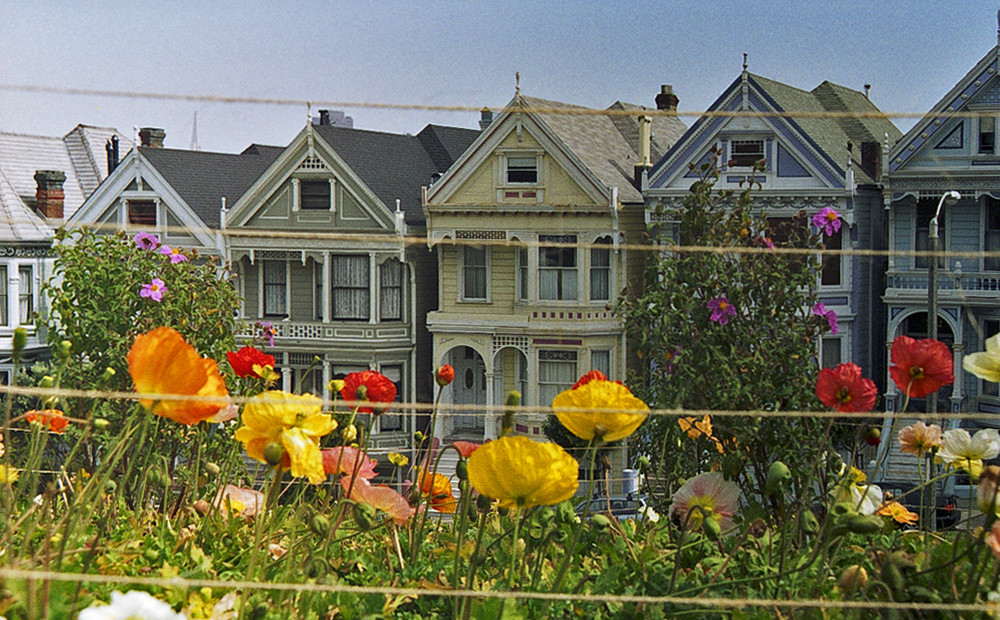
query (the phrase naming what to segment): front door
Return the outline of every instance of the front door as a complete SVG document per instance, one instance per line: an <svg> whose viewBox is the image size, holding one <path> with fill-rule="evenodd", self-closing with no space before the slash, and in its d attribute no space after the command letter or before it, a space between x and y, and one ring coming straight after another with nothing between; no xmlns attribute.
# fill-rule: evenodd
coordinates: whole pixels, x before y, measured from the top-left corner
<svg viewBox="0 0 1000 620"><path fill-rule="evenodd" d="M453 426L455 430L481 431L485 430L485 409L471 408L464 413L460 405L475 405L484 406L486 402L486 380L485 365L481 356L472 347L459 347L452 352L452 364L455 370L454 391L454 402L458 406Z"/></svg>

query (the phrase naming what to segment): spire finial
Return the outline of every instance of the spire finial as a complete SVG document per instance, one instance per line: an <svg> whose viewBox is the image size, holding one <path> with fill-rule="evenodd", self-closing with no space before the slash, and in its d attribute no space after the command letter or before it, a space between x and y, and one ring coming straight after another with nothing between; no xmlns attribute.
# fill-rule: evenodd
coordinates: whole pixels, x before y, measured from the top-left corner
<svg viewBox="0 0 1000 620"><path fill-rule="evenodd" d="M998 9L997 14L998 27L997 34L998 46L1000 46L1000 9Z"/></svg>
<svg viewBox="0 0 1000 620"><path fill-rule="evenodd" d="M515 76L515 87L516 95L520 96L520 73L516 71Z"/></svg>
<svg viewBox="0 0 1000 620"><path fill-rule="evenodd" d="M747 71L748 67L748 60L747 62L748 55L745 51L743 54L743 71Z"/></svg>

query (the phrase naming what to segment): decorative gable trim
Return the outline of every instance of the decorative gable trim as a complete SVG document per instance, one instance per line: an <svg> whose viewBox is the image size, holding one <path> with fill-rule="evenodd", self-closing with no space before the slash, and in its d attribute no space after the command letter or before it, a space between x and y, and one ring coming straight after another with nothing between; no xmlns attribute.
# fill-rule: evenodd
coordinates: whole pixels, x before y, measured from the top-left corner
<svg viewBox="0 0 1000 620"><path fill-rule="evenodd" d="M937 144L944 140L943 128L951 125L947 121L954 117L956 113L968 110L970 100L976 99L980 102L986 102L991 96L988 91L993 88L991 82L998 73L998 57L1000 45L987 53L930 111L926 117L905 134L891 151L888 171L892 172L904 169L916 152L928 143Z"/></svg>

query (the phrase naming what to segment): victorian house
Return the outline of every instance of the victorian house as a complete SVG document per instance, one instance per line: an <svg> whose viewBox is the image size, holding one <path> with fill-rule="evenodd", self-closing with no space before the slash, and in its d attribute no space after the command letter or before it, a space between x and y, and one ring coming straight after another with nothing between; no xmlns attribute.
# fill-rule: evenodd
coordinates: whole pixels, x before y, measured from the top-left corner
<svg viewBox="0 0 1000 620"><path fill-rule="evenodd" d="M78 210L84 201L108 174L112 149L129 148L132 142L114 129L79 125L65 135L58 137L0 133L0 383L9 383L13 368L11 353L13 330L20 325L28 331L28 339L23 362L47 355L47 335L35 328L35 315L45 313L45 299L39 294L42 286L52 273L51 243L55 229Z"/></svg>
<svg viewBox="0 0 1000 620"><path fill-rule="evenodd" d="M757 184L752 191L752 204L764 211L777 230L802 211L810 217L826 206L835 209L843 224L835 235L823 238L826 249L884 249L885 227L881 183L882 160L886 142L894 143L901 133L863 93L825 81L808 92L749 72L745 69L649 172L643 187L649 220L668 232L672 213L682 202L700 173L692 167L714 160L713 150L718 153L719 176L716 189L741 191L749 177ZM886 361L881 335L885 319L878 296L883 286L884 262L869 256L828 255L823 258L818 290L821 303L838 315L838 333L827 333L819 344L816 357L823 368L852 360L863 368L866 375L884 381ZM751 174L754 165L763 159L763 169Z"/></svg>
<svg viewBox="0 0 1000 620"><path fill-rule="evenodd" d="M915 253L930 250L931 221L937 214L939 249L950 254L937 259L938 306L936 316L938 338L952 348L954 360L954 384L938 391L936 411L1000 413L1000 394L996 384L980 380L962 369L962 355L985 349L985 339L1000 332L1000 255L989 255L1000 251L1000 143L996 139L1000 113L1000 40L892 148L887 162L885 208L889 215L889 246L894 252L889 261L884 301L888 311L885 345L888 349L897 335L925 338L930 334L929 303L931 257ZM901 411L905 395L890 382L886 399L886 411ZM996 425L983 419L969 419L960 424L974 432L977 427ZM925 411L925 400L910 401L909 411ZM944 428L960 425L954 420L947 420Z"/></svg>
<svg viewBox="0 0 1000 620"><path fill-rule="evenodd" d="M634 185L636 166L649 159L650 137L655 132L655 148L662 153L684 130L676 116L657 115L654 129L640 107L616 102L611 113L523 96L519 92L495 119L484 111L483 132L444 175L424 192L428 244L438 250L438 309L428 315L435 364L451 363L457 373L449 396L450 414L439 416L438 437L480 440L498 437L500 416L492 407L502 405L508 392L516 389L530 412L517 415L515 432L541 438L547 413L530 409L550 406L554 397L591 369L601 370L614 380L625 379L626 354L623 324L614 309L629 278L638 275L642 262L626 256L622 244L640 241L644 232L642 197ZM677 98L664 86L663 106L676 111Z"/></svg>

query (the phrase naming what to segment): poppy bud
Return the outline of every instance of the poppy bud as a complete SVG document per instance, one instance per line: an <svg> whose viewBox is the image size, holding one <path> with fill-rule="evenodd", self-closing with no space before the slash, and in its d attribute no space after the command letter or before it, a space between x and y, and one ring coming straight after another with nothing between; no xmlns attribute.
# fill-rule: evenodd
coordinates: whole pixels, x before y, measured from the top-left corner
<svg viewBox="0 0 1000 620"><path fill-rule="evenodd" d="M341 438L344 443L349 443L354 441L357 437L357 429L354 424L350 424L344 428L341 432Z"/></svg>
<svg viewBox="0 0 1000 620"><path fill-rule="evenodd" d="M108 479L105 484L105 493L114 493L117 488L117 484L115 480Z"/></svg>
<svg viewBox="0 0 1000 620"><path fill-rule="evenodd" d="M468 464L466 459L461 459L456 466L456 475L460 481L464 481L468 479Z"/></svg>
<svg viewBox="0 0 1000 620"><path fill-rule="evenodd" d="M363 401L367 400L367 393L368 389L366 385L362 384L363 385L358 385L355 391L355 401Z"/></svg>
<svg viewBox="0 0 1000 620"><path fill-rule="evenodd" d="M819 523L814 513L811 510L807 509L801 512L799 518L799 524L801 531L807 534L816 534L819 530Z"/></svg>
<svg viewBox="0 0 1000 620"><path fill-rule="evenodd" d="M13 331L12 347L14 355L22 352L27 343L27 331L22 327L18 327Z"/></svg>
<svg viewBox="0 0 1000 620"><path fill-rule="evenodd" d="M493 499L484 495L480 495L477 499L476 505L480 512L485 512L491 509Z"/></svg>
<svg viewBox="0 0 1000 620"><path fill-rule="evenodd" d="M721 528L721 523L715 518L708 517L703 520L703 530L706 536L711 540L718 540L721 536L722 533Z"/></svg>
<svg viewBox="0 0 1000 620"><path fill-rule="evenodd" d="M217 475L221 473L221 468L216 463L212 462L208 462L205 466L206 470L213 475Z"/></svg>
<svg viewBox="0 0 1000 620"><path fill-rule="evenodd" d="M775 461L770 466L767 473L766 484L766 490L768 494L772 496L778 493L782 487L788 483L791 479L791 473L787 465L780 461Z"/></svg>
<svg viewBox="0 0 1000 620"><path fill-rule="evenodd" d="M329 530L330 526L329 520L324 515L316 514L310 521L310 529L319 536L325 536Z"/></svg>
<svg viewBox="0 0 1000 620"><path fill-rule="evenodd" d="M62 340L57 348L56 352L58 357L64 359L69 357L71 353L72 345L71 341L67 340Z"/></svg>
<svg viewBox="0 0 1000 620"><path fill-rule="evenodd" d="M884 562L881 569L881 576L882 580L889 588L894 595L901 593L905 584L904 578L902 572L898 566L890 562Z"/></svg>
<svg viewBox="0 0 1000 620"><path fill-rule="evenodd" d="M211 510L211 505L207 501L203 499L198 499L193 505L194 510L199 514L203 516L207 514Z"/></svg>
<svg viewBox="0 0 1000 620"><path fill-rule="evenodd" d="M591 523L596 527L600 529L605 529L611 527L611 521L606 515L602 514L595 514L591 516Z"/></svg>
<svg viewBox="0 0 1000 620"><path fill-rule="evenodd" d="M880 429L873 427L868 430L865 437L865 443L870 446L878 446L881 442L881 433Z"/></svg>
<svg viewBox="0 0 1000 620"><path fill-rule="evenodd" d="M105 383L110 381L116 374L115 368L107 367L102 375L100 380Z"/></svg>
<svg viewBox="0 0 1000 620"><path fill-rule="evenodd" d="M367 531L371 530L374 524L374 520L376 515L374 508L367 504L359 503L354 503L353 510L354 519L358 526L363 531Z"/></svg>
<svg viewBox="0 0 1000 620"><path fill-rule="evenodd" d="M328 384L330 392L335 394L339 394L344 387L345 383L343 379L332 379Z"/></svg>
<svg viewBox="0 0 1000 620"><path fill-rule="evenodd" d="M849 531L853 533L867 535L879 532L884 524L882 518L872 515L867 516L863 515L857 515L848 519L846 524Z"/></svg>
<svg viewBox="0 0 1000 620"><path fill-rule="evenodd" d="M450 364L445 364L437 369L435 373L435 380L438 385L442 387L449 385L453 382L455 374L454 368Z"/></svg>
<svg viewBox="0 0 1000 620"><path fill-rule="evenodd" d="M278 442L271 442L264 447L263 454L266 463L272 466L278 466L284 459L286 453L282 444Z"/></svg>
<svg viewBox="0 0 1000 620"><path fill-rule="evenodd" d="M93 426L98 429L105 429L109 427L110 423L108 420L100 418L96 418L92 420Z"/></svg>
<svg viewBox="0 0 1000 620"><path fill-rule="evenodd" d="M48 375L42 377L38 385L42 388L53 388L55 381L53 377Z"/></svg>
<svg viewBox="0 0 1000 620"><path fill-rule="evenodd" d="M841 574L838 584L841 590L846 593L850 593L856 590L864 588L867 584L868 580L868 575L865 568L856 564L848 567Z"/></svg>

